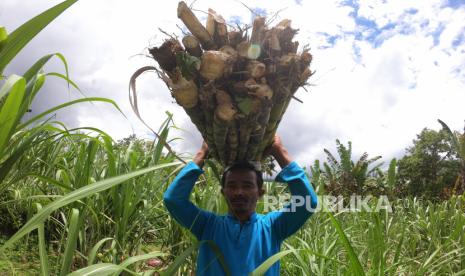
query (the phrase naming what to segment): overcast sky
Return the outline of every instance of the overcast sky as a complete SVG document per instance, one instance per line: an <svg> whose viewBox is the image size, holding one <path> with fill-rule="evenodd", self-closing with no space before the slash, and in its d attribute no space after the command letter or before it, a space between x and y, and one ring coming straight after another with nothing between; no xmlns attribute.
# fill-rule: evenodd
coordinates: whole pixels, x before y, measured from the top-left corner
<svg viewBox="0 0 465 276"><path fill-rule="evenodd" d="M310 1L300 0L252 1L242 0L246 5L260 14L271 15L282 9L276 23L285 18L291 19L293 27L300 29L296 38L301 45L308 44L314 57L311 67L317 73L309 80L312 84L308 93L300 89L295 95L305 103L292 102L278 130L293 156L303 165L310 165L316 158L324 159L324 148L335 151L335 139L339 139L345 144L352 140L355 158L365 151L371 156L381 155L387 164L391 158L403 156L405 149L424 127L439 130L438 117L453 129L463 131L465 114L465 0L439 1L408 1L400 0L378 1ZM6 73L22 74L37 59L49 53L61 52L68 61L71 79L76 82L86 96L106 97L114 100L123 109L127 119L107 104L83 104L60 113L56 116L70 127L87 126L98 127L118 139L134 133L141 137L150 138L150 131L137 120L130 108L128 97L128 84L131 74L142 66L156 64L146 56L147 47L158 45L166 38L159 29L182 36L183 23L176 16L177 1L80 0L66 11L35 38L8 67ZM164 84L154 74L146 73L138 80L140 110L143 117L155 130L166 117L165 110L174 113L174 121L183 131L173 132L173 136L185 138L172 144L181 152L194 152L200 144L200 136L180 107L175 104ZM10 32L28 19L61 1L33 0L2 0L0 4L0 23ZM252 13L238 1L218 1L198 0L193 5L199 18L204 22L209 7L214 9L230 22L251 23ZM50 77L32 107L34 115L57 104L83 96L76 91L68 92L63 80ZM62 65L57 58L44 68L48 72L65 72Z"/></svg>

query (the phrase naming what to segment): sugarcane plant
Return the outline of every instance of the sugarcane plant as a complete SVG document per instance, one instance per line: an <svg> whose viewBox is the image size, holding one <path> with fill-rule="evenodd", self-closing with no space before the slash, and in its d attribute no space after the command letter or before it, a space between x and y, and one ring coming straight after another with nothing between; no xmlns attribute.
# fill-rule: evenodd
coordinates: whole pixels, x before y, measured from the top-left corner
<svg viewBox="0 0 465 276"><path fill-rule="evenodd" d="M177 15L190 32L179 41L177 37L170 36L158 47L149 48L149 52L158 64L159 68L148 66L140 69L133 75L139 75L142 71L155 70L168 87L177 103L184 109L209 146L211 156L225 166L239 160L255 161L258 165L264 158L264 151L271 143L285 111L298 88L305 87L312 72L309 67L313 57L306 46L298 53L299 42L293 40L298 30L291 27L291 20L285 19L272 28L265 17L257 16L254 20L249 34L250 26L234 27L227 24L223 17L210 8L204 27L184 1L178 3Z"/></svg>

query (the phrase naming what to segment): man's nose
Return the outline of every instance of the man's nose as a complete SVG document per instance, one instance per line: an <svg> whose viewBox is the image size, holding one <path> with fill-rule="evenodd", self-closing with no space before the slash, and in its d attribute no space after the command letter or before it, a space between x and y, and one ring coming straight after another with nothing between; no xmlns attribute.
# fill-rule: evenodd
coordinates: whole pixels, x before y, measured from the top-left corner
<svg viewBox="0 0 465 276"><path fill-rule="evenodd" d="M234 195L237 196L245 195L244 194L244 189L243 191L242 187L237 187L234 191Z"/></svg>

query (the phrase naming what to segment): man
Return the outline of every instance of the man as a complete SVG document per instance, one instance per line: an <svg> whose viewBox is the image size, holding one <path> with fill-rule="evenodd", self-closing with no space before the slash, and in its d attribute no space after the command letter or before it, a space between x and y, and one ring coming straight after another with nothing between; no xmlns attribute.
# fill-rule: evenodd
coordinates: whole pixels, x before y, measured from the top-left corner
<svg viewBox="0 0 465 276"><path fill-rule="evenodd" d="M208 147L204 142L201 148L192 161L187 164L177 176L164 195L164 201L168 210L175 220L192 232L199 241L212 240L219 248L232 275L247 275L271 256L279 252L281 243L300 228L310 216L317 205L317 197L304 172L293 160L277 135L269 151L279 164L282 170L276 177L276 181L288 183L292 196L300 196L310 200L310 208L306 208L306 204L295 204L288 212L278 211L271 212L265 215L255 213L256 202L265 192L262 187L263 181L261 172L257 171L252 164L245 162L234 164L223 172L221 192L228 203L229 213L222 216L200 209L189 201L189 196L195 183L202 172L201 168L208 153ZM200 248L197 263L197 275L221 275L225 274L216 254L207 243L203 243ZM279 261L267 271L266 275L279 275Z"/></svg>

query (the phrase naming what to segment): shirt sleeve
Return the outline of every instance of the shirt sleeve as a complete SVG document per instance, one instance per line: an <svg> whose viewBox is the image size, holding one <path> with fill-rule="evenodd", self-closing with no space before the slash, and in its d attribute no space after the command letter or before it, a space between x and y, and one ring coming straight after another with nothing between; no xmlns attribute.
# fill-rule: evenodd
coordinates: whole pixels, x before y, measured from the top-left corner
<svg viewBox="0 0 465 276"><path fill-rule="evenodd" d="M276 181L287 183L291 193L291 201L281 210L269 213L273 228L276 234L278 239L282 241L297 231L314 212L317 206L317 197L315 192L303 170L296 162L291 162L280 172L276 178Z"/></svg>
<svg viewBox="0 0 465 276"><path fill-rule="evenodd" d="M201 168L193 162L191 161L180 171L174 180L170 185L164 194L164 204L173 218L180 224L191 231L195 235L198 240L201 240L204 228L208 221L215 216L213 213L200 209L189 200L189 197L192 191L194 185L198 178L203 172Z"/></svg>

